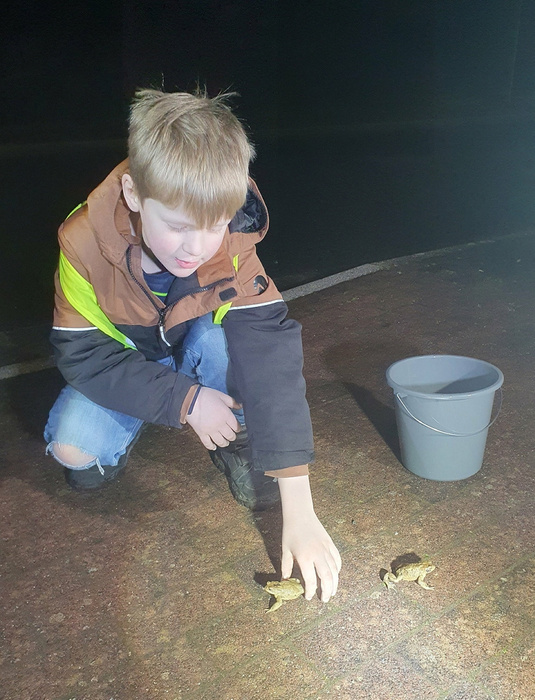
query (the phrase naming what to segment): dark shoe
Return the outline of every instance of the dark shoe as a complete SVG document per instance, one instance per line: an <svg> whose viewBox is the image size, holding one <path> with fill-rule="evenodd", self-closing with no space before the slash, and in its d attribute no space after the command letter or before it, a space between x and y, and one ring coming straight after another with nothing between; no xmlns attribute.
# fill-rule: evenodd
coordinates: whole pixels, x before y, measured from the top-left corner
<svg viewBox="0 0 535 700"><path fill-rule="evenodd" d="M144 423L134 438L128 446L126 451L119 459L117 465L113 466L107 465L101 465L100 469L96 464L87 469L75 469L65 468L64 473L67 484L73 489L79 491L94 491L103 488L111 482L116 480L125 467L130 453L147 424Z"/></svg>
<svg viewBox="0 0 535 700"><path fill-rule="evenodd" d="M116 479L122 471L126 465L125 455L122 455L116 466L105 465L101 465L102 473L96 464L87 469L75 469L65 468L64 471L66 482L73 489L79 491L92 491L100 489Z"/></svg>
<svg viewBox="0 0 535 700"><path fill-rule="evenodd" d="M279 489L277 481L271 477L266 477L262 471L255 470L252 465L252 457L248 439L247 431L244 427L235 440L226 447L219 447L209 452L212 462L226 476L232 494L237 502L251 510L263 510L279 502L280 498Z"/></svg>

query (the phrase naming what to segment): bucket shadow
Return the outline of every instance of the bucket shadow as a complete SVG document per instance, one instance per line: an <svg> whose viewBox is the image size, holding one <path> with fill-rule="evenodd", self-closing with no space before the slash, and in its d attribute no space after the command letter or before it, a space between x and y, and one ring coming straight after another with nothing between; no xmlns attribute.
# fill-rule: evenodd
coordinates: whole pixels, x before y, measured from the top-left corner
<svg viewBox="0 0 535 700"><path fill-rule="evenodd" d="M421 354L422 349L398 339L394 343L379 336L374 342L366 338L365 349L356 341L345 342L329 347L324 356L324 363L336 376L361 409L395 457L401 462L401 456L394 407L383 402L376 397L384 394L383 388L391 397L391 391L386 384L385 372L390 365L402 358ZM364 383L382 387L375 392L365 387ZM359 384L352 380L359 379Z"/></svg>
<svg viewBox="0 0 535 700"><path fill-rule="evenodd" d="M399 443L395 414L395 410L391 407L378 400L371 391L362 386L349 382L344 382L344 386L348 392L354 399L383 440L399 461L401 462L401 453Z"/></svg>

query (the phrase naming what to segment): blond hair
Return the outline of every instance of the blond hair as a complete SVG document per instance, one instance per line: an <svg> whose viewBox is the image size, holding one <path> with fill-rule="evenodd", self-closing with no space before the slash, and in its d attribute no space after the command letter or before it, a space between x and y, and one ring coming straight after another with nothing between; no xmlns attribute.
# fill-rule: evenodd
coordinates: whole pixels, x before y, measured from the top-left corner
<svg viewBox="0 0 535 700"><path fill-rule="evenodd" d="M254 148L248 139L240 122L226 103L233 93L221 94L212 99L199 89L196 93L164 93L150 88L137 91L130 114L128 147L130 172L138 197L143 201L147 198L156 199L169 208L181 207L201 228L209 228L225 218L231 219L245 201L247 189L249 164L254 156Z"/></svg>

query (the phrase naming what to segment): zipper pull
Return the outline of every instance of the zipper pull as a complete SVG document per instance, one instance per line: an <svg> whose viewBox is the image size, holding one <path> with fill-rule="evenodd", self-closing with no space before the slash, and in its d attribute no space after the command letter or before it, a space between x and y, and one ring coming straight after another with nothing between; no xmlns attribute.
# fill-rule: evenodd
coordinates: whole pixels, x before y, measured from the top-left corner
<svg viewBox="0 0 535 700"><path fill-rule="evenodd" d="M159 321L158 325L161 338L165 344L169 347L171 347L171 345L166 338L165 335L164 323L165 319L165 310L160 310L158 311L159 315Z"/></svg>

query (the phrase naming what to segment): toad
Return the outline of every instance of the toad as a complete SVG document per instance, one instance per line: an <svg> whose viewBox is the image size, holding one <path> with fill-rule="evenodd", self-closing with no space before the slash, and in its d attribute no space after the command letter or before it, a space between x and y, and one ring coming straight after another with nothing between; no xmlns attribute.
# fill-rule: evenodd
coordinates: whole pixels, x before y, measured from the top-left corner
<svg viewBox="0 0 535 700"><path fill-rule="evenodd" d="M291 600L299 597L304 593L304 589L298 578L290 578L279 581L270 581L264 586L264 590L275 598L275 603L265 612L272 612L278 609L284 601Z"/></svg>
<svg viewBox="0 0 535 700"><path fill-rule="evenodd" d="M415 581L423 588L427 590L433 590L434 586L429 586L424 580L426 575L431 572L437 567L428 560L401 565L395 569L394 573L388 572L383 576L383 581L387 588L395 587L392 585L401 581Z"/></svg>

